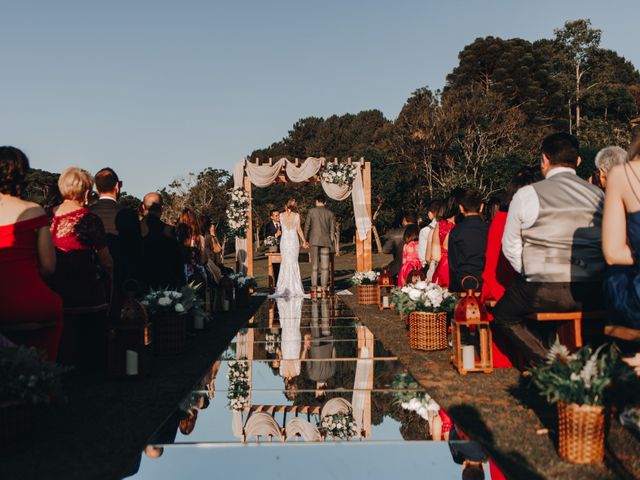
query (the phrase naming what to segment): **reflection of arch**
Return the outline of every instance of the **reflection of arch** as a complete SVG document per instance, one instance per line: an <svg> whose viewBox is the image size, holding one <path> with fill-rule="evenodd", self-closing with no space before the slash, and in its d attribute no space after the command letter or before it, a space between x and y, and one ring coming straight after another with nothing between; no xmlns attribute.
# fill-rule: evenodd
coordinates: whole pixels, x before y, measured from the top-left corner
<svg viewBox="0 0 640 480"><path fill-rule="evenodd" d="M273 417L267 413L263 412L256 412L249 415L249 416L244 427L244 441L254 437L259 441L259 437L263 436L267 437L271 440L275 438L280 441L283 441L282 433L279 426Z"/></svg>
<svg viewBox="0 0 640 480"><path fill-rule="evenodd" d="M350 413L353 409L351 403L344 399L345 398L337 397L332 399L328 400L322 408L320 416L322 419L326 416L338 414L346 414Z"/></svg>
<svg viewBox="0 0 640 480"><path fill-rule="evenodd" d="M234 188L244 188L249 200L247 233L246 238L236 238L236 258L238 270L253 275L253 232L251 203L252 199L251 190L253 184L259 187L266 187L278 181L285 182L304 182L313 179L317 179L319 170L327 163L327 159L309 157L300 165L297 158L294 163L284 158L274 161L270 160L261 164L259 158L252 162L244 159L238 163L234 169ZM370 271L372 267L371 232L371 171L370 162L366 162L362 159L352 164L350 157L346 162L353 165L356 176L354 181L353 190L349 187L323 183L323 187L328 196L341 201L351 196L353 200L356 227L356 271Z"/></svg>
<svg viewBox="0 0 640 480"><path fill-rule="evenodd" d="M317 442L322 441L322 438L318 428L309 422L298 417L293 417L288 423L286 427L286 436L287 440L295 437L299 435L305 442Z"/></svg>

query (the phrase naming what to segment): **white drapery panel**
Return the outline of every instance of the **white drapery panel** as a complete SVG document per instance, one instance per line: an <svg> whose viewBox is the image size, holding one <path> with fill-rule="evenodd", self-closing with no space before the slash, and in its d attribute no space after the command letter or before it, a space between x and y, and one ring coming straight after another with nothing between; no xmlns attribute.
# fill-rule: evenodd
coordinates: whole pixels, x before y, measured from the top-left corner
<svg viewBox="0 0 640 480"><path fill-rule="evenodd" d="M270 165L264 164L260 165L243 160L237 163L234 169L234 188L243 188L243 178L245 172L253 185L263 188L273 184L283 170L289 180L295 183L301 183L318 174L322 166L326 162L325 158L308 157L299 167L284 157ZM346 200L351 194L357 231L360 240L366 239L372 225L366 205L363 181L361 169L362 163L353 163L355 177L351 186L329 183L321 180L321 184L328 197L337 201ZM238 268L246 273L247 265L247 239L236 238L236 247Z"/></svg>

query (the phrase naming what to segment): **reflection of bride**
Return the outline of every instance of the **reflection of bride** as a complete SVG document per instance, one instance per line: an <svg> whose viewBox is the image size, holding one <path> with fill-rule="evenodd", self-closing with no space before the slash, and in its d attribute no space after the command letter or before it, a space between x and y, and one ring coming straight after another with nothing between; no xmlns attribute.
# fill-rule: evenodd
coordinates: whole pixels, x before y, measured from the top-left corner
<svg viewBox="0 0 640 480"><path fill-rule="evenodd" d="M289 381L300 374L301 368L301 360L307 358L308 351L310 346L310 336L305 334L304 345L301 353L302 339L300 328L303 297L291 297L289 298L278 298L277 302L280 320L281 330L281 344L279 354L280 361L279 372L281 376L285 378L285 381Z"/></svg>
<svg viewBox="0 0 640 480"><path fill-rule="evenodd" d="M302 283L299 265L299 260L300 240L306 246L306 242L302 231L299 214L296 212L297 208L297 202L293 199L289 199L286 205L285 211L280 215L282 234L280 240L280 245L281 261L276 288L273 297L300 297L304 296L304 291Z"/></svg>

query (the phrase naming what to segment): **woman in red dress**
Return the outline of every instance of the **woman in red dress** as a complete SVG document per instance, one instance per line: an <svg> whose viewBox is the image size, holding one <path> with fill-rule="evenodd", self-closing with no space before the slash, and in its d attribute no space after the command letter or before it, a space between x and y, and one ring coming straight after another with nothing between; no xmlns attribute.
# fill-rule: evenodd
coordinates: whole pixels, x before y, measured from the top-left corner
<svg viewBox="0 0 640 480"><path fill-rule="evenodd" d="M449 284L448 242L449 234L455 226L455 220L456 216L459 212L456 197L452 194L444 204L442 211L438 217L439 219L434 232L432 239L431 259L438 263L434 273L432 281L443 287L448 288Z"/></svg>
<svg viewBox="0 0 640 480"><path fill-rule="evenodd" d="M55 251L50 234L48 217L40 205L20 199L20 195L24 192L26 174L29 169L29 162L24 153L14 147L0 147L0 276L2 283L0 290L0 332L4 325L11 323L52 324L52 327L17 335L12 332L2 332L14 342L33 346L45 351L49 360L55 360L63 327L62 299L47 287L41 276L48 276L55 270L56 260Z"/></svg>
<svg viewBox="0 0 640 480"><path fill-rule="evenodd" d="M482 299L497 301L501 299L506 289L511 285L517 274L503 254L501 246L510 202L513 196L520 188L533 183L536 179L536 174L533 168L525 167L519 170L507 186L503 194L499 210L495 214L489 228L485 266L483 273ZM495 342L493 352L494 366L498 368L511 367L511 361L501 352L508 351L508 347L499 336L494 336Z"/></svg>
<svg viewBox="0 0 640 480"><path fill-rule="evenodd" d="M405 285L407 281L407 278L414 269L421 270L422 264L419 257L418 246L418 242L420 230L417 225L411 224L406 227L404 234L404 241L402 261L402 266L398 276L398 286L401 287Z"/></svg>
<svg viewBox="0 0 640 480"><path fill-rule="evenodd" d="M113 262L107 247L104 227L99 217L89 212L85 205L92 186L92 178L88 172L75 167L70 167L61 174L57 183L64 200L55 210L51 226L51 231L57 252L57 268L51 282L53 289L62 296L65 307L83 307L107 304L106 288L107 282L111 275Z"/></svg>

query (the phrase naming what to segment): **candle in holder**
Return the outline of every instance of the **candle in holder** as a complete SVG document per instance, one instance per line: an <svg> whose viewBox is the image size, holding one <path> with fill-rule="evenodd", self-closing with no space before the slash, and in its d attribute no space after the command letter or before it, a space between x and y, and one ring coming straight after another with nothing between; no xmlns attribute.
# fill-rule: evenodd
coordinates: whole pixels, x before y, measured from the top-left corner
<svg viewBox="0 0 640 480"><path fill-rule="evenodd" d="M389 297L387 296L385 296L382 298L383 302L383 308L389 308L390 304L389 301Z"/></svg>
<svg viewBox="0 0 640 480"><path fill-rule="evenodd" d="M126 362L125 369L126 375L138 375L139 371L138 370L138 352L131 350L126 350L125 354L126 356Z"/></svg>
<svg viewBox="0 0 640 480"><path fill-rule="evenodd" d="M462 345L462 362L464 370L469 370L474 369L475 365L475 347L472 345Z"/></svg>

